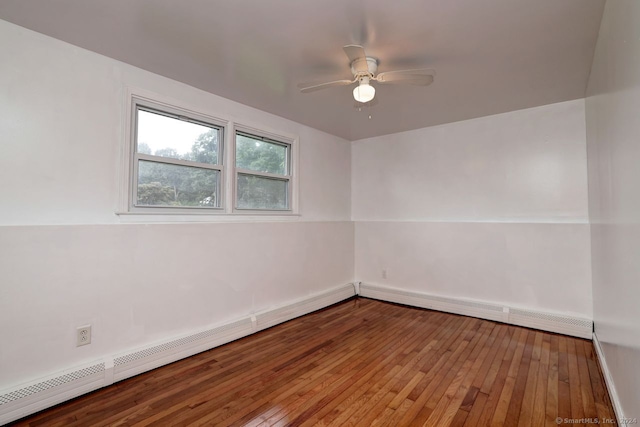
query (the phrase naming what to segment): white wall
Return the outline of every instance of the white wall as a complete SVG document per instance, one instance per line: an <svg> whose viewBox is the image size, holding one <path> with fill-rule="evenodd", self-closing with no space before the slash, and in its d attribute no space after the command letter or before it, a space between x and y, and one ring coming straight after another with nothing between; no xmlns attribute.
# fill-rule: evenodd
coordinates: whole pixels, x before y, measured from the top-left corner
<svg viewBox="0 0 640 427"><path fill-rule="evenodd" d="M350 146L347 141L219 97L4 22L0 20L0 136L1 140L0 179L4 186L0 203L0 344L0 389L107 355L244 316L252 312L264 310L350 282L353 278L353 225L350 221ZM125 94L127 85L160 94L222 118L300 136L300 216L284 222L184 224L122 224L123 219L113 213L117 210L120 151L123 142ZM90 346L75 348L75 327L91 322L94 338Z"/></svg>
<svg viewBox="0 0 640 427"><path fill-rule="evenodd" d="M362 281L440 295L471 298L544 311L558 312L590 318L592 314L586 164L584 100L567 102L358 141L352 143L352 217L356 223L356 278ZM382 277L382 269L387 270L387 279Z"/></svg>
<svg viewBox="0 0 640 427"><path fill-rule="evenodd" d="M640 40L640 3L635 0L614 0L606 3L589 82L586 106L589 171L589 193L592 243L593 289L595 330L602 347L606 363L621 405L623 416L636 418L640 412L640 221Z"/></svg>
<svg viewBox="0 0 640 427"><path fill-rule="evenodd" d="M1 182L14 182L20 176L19 185L6 186L0 212L0 225L40 224L118 223L119 219L114 213L117 205L119 156L123 137L125 93L128 86L153 92L224 119L299 136L301 141L300 156L300 210L304 220L350 220L350 148L347 141L285 119L266 113L30 31L0 20L0 44L3 60L1 69L0 120L3 153L0 174Z"/></svg>

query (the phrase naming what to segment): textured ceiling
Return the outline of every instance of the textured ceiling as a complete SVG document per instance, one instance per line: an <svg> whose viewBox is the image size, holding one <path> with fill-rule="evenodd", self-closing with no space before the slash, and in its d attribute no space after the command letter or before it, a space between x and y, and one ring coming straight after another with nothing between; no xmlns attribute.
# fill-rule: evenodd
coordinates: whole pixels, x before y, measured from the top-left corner
<svg viewBox="0 0 640 427"><path fill-rule="evenodd" d="M385 0L141 0L1 0L0 18L190 85L351 140L407 130L584 97L605 0L404 0L391 3ZM437 69L436 81L429 87L379 86L373 106L357 110L349 87L338 87L308 94L298 93L297 83L350 78L348 63L341 46L352 43L364 45L368 55L380 59L379 71L427 67Z"/></svg>

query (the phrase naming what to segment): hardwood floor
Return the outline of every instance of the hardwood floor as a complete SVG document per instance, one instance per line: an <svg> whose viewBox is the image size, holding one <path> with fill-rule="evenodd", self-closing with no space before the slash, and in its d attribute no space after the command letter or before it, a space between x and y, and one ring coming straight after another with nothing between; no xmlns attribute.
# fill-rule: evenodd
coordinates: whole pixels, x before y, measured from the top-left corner
<svg viewBox="0 0 640 427"><path fill-rule="evenodd" d="M177 426L181 425L236 426L330 426L356 425L367 426L479 426L490 425L557 426L556 419L614 419L611 403L590 341L472 318L357 298L350 300L223 346L110 386L17 422L20 426Z"/></svg>

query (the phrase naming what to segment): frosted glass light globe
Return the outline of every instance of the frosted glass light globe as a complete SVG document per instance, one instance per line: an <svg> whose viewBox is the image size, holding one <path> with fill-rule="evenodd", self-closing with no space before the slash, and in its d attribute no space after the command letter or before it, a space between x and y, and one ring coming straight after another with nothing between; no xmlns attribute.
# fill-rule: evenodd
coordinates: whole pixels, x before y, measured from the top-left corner
<svg viewBox="0 0 640 427"><path fill-rule="evenodd" d="M366 82L363 79L358 86L354 88L353 95L355 100L359 102L364 103L371 101L375 95L375 88L368 83L368 78Z"/></svg>

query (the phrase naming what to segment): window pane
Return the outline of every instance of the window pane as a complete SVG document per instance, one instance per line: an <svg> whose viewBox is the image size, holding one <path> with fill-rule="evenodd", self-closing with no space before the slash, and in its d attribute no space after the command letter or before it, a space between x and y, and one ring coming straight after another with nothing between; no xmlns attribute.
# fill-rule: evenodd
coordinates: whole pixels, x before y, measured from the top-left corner
<svg viewBox="0 0 640 427"><path fill-rule="evenodd" d="M287 169L287 146L255 139L241 134L236 134L236 167L238 168L260 172L264 172L285 175L288 173Z"/></svg>
<svg viewBox="0 0 640 427"><path fill-rule="evenodd" d="M138 177L137 200L136 205L141 206L199 207L212 208L218 206L219 171L194 167L190 167L139 160L138 166Z"/></svg>
<svg viewBox="0 0 640 427"><path fill-rule="evenodd" d="M176 159L193 161L212 164L218 164L218 158L220 135L219 129L174 118L138 109L137 114L137 152Z"/></svg>
<svg viewBox="0 0 640 427"><path fill-rule="evenodd" d="M237 208L241 209L265 209L284 210L288 209L288 181L241 174L238 174L238 184L237 186L238 200Z"/></svg>

